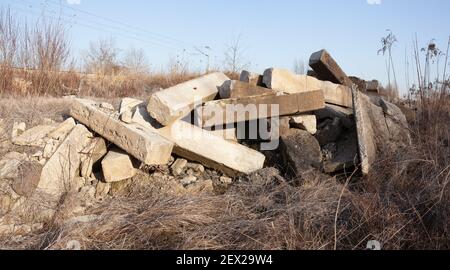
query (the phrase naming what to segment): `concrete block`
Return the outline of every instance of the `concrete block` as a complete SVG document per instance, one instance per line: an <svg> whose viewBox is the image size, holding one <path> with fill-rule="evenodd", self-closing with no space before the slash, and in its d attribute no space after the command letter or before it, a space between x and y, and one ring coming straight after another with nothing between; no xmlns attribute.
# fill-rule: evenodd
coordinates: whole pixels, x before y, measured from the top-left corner
<svg viewBox="0 0 450 270"><path fill-rule="evenodd" d="M118 182L124 180L129 179L135 176L137 170L133 166L130 156L121 150L116 149L108 152L108 153L102 161L101 163L104 177L106 183Z"/></svg>
<svg viewBox="0 0 450 270"><path fill-rule="evenodd" d="M350 88L345 86L325 81L321 81L313 77L305 75L298 75L293 73L288 70L284 69L271 68L264 72L264 83L271 89L289 94L293 94L313 91L314 90L322 90L324 93L325 102L328 103L351 108L352 106L352 97Z"/></svg>
<svg viewBox="0 0 450 270"><path fill-rule="evenodd" d="M93 135L84 125L77 125L58 148L57 150L45 165L42 171L39 183L37 189L43 193L55 196L56 198L72 188L72 180L78 175L81 162L82 154L83 149L89 144L93 136Z"/></svg>
<svg viewBox="0 0 450 270"><path fill-rule="evenodd" d="M279 94L275 95L271 94L258 96L221 100L209 102L202 107L197 108L197 113L200 117L201 122L203 127L222 126L225 124L229 124L260 119L291 115L308 112L324 108L325 104L322 90L313 91L288 95Z"/></svg>
<svg viewBox="0 0 450 270"><path fill-rule="evenodd" d="M352 82L345 73L337 63L325 49L320 51L316 52L311 55L309 65L314 70L317 75L318 79L344 85L350 87L354 84Z"/></svg>
<svg viewBox="0 0 450 270"><path fill-rule="evenodd" d="M232 80L228 80L220 87L219 91L221 99L236 98L254 96L266 94L270 93L274 93L274 91L270 89L253 85L248 83Z"/></svg>
<svg viewBox="0 0 450 270"><path fill-rule="evenodd" d="M302 115L298 116L295 116L291 117L290 122L291 127L292 127L305 130L309 132L309 133L313 135L316 134L317 130L317 120L315 115Z"/></svg>
<svg viewBox="0 0 450 270"><path fill-rule="evenodd" d="M250 72L245 70L243 70L240 75L240 81L243 82L247 83L253 86L255 86L266 87L264 83L263 82L263 75L255 73Z"/></svg>
<svg viewBox="0 0 450 270"><path fill-rule="evenodd" d="M108 114L99 109L95 102L87 100L76 99L73 102L71 110L72 117L85 124L97 133L109 141L113 143L140 161L147 165L164 165L168 163L170 159L173 147L173 143L151 130L144 130L137 124L127 124L123 123L113 115Z"/></svg>
<svg viewBox="0 0 450 270"><path fill-rule="evenodd" d="M178 85L156 93L151 96L148 106L148 111L150 115L163 125L167 125L176 120L185 116L193 110L195 106L214 99L218 96L218 89L223 83L229 79L224 73L213 73Z"/></svg>

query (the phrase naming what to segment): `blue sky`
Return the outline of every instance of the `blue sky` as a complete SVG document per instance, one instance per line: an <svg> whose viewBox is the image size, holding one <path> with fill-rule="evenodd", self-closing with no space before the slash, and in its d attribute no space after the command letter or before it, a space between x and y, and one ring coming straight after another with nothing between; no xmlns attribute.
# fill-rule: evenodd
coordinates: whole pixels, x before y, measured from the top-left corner
<svg viewBox="0 0 450 270"><path fill-rule="evenodd" d="M441 50L445 50L450 33L450 1L446 0L318 0L312 1L276 0L140 0L0 0L1 5L9 5L18 16L36 17L45 8L47 16L56 16L59 11L57 3L62 2L65 22L71 27L71 37L75 55L87 48L92 39L115 37L118 47L124 50L131 47L144 49L154 69L159 69L167 65L169 59L178 55L189 61L192 68L205 68L205 58L195 54L194 46L202 47L209 46L212 50L212 66L222 66L226 44L240 34L246 58L251 64L250 69L259 72L269 67L282 67L292 69L296 58L301 59L307 64L310 54L324 47L332 54L348 75L353 75L368 79L376 78L387 83L387 76L384 57L377 55L377 50L381 47L380 40L386 33L386 29L391 29L399 41L394 48L394 59L400 86L404 87L405 75L405 49L410 60L412 55L412 39L417 32L420 46L424 46L430 40L434 38Z"/></svg>

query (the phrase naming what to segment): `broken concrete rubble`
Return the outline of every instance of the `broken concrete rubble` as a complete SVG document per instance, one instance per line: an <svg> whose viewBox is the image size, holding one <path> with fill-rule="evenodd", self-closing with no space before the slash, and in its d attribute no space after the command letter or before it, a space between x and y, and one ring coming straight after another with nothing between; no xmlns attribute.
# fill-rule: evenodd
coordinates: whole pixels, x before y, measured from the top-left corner
<svg viewBox="0 0 450 270"><path fill-rule="evenodd" d="M69 118L66 120L55 129L51 132L49 133L48 137L55 140L64 140L65 138L76 125L75 121L73 118Z"/></svg>
<svg viewBox="0 0 450 270"><path fill-rule="evenodd" d="M185 159L178 159L172 164L171 168L173 175L176 176L181 175L184 169L188 163L189 162Z"/></svg>
<svg viewBox="0 0 450 270"><path fill-rule="evenodd" d="M158 130L158 134L166 138L175 144L174 153L189 160L199 162L206 166L223 172L231 176L241 173L250 173L260 169L264 166L265 157L260 153L237 143L228 141L214 135L207 131L192 125L183 121L178 121L165 128Z"/></svg>
<svg viewBox="0 0 450 270"><path fill-rule="evenodd" d="M306 176L313 168L320 168L321 164L321 149L319 144L315 138L312 135L305 131L297 129L292 129L289 133L281 137L281 141L280 148L287 173L294 176Z"/></svg>
<svg viewBox="0 0 450 270"><path fill-rule="evenodd" d="M198 106L205 102L214 100L219 93L218 88L223 85L223 83L229 79L224 73L212 73L191 81L186 82L159 92L152 95L149 101L148 107L148 111L150 115L163 125L167 125L176 120L185 116L193 110L195 106Z"/></svg>
<svg viewBox="0 0 450 270"><path fill-rule="evenodd" d="M316 134L317 130L317 120L315 115L301 115L297 116L294 116L290 118L290 126L295 128L302 129L307 131L312 135Z"/></svg>
<svg viewBox="0 0 450 270"><path fill-rule="evenodd" d="M37 189L45 194L52 195L56 199L65 192L71 189L72 181L79 171L82 156L82 152L92 139L93 134L87 130L87 128L82 125L77 125L71 132L43 168L39 183Z"/></svg>
<svg viewBox="0 0 450 270"><path fill-rule="evenodd" d="M173 143L162 137L152 130L145 130L136 124L125 124L118 120L114 115L108 114L99 109L95 102L87 100L76 99L73 102L70 114L76 119L87 126L106 139L121 148L134 157L147 165L162 165L167 164L171 156L173 147Z"/></svg>
<svg viewBox="0 0 450 270"><path fill-rule="evenodd" d="M284 95L280 94L274 95L271 94L258 96L231 99L214 101L206 103L204 107L196 109L201 118L203 127L221 126L225 124L229 124L253 120L270 118L279 116L292 115L317 110L325 107L323 92L319 90L314 91L289 95Z"/></svg>
<svg viewBox="0 0 450 270"><path fill-rule="evenodd" d="M398 107L382 99L378 105L372 103L369 97L355 89L353 89L354 107L355 118L357 129L359 155L361 160L362 172L368 174L373 163L377 157L377 152L386 149L391 152L397 152L403 147L409 146L411 142L408 126L404 115Z"/></svg>
<svg viewBox="0 0 450 270"><path fill-rule="evenodd" d="M316 74L318 79L344 85L348 87L352 87L353 83L352 82L341 68L337 63L326 50L321 50L311 55L309 63L310 67L314 70Z"/></svg>
<svg viewBox="0 0 450 270"><path fill-rule="evenodd" d="M50 132L51 133L55 128L55 126L47 126L41 125L43 126L37 126L25 131L20 135L12 139L12 142L17 145L22 146L30 146L43 147L45 146L45 142L44 140Z"/></svg>
<svg viewBox="0 0 450 270"><path fill-rule="evenodd" d="M86 178L90 177L93 171L93 165L97 162L107 154L107 148L106 143L104 139L99 137L97 138L93 138L89 144L84 148L82 152L81 165L81 176Z"/></svg>
<svg viewBox="0 0 450 270"><path fill-rule="evenodd" d="M220 97L223 99L236 98L247 97L267 94L274 93L274 91L270 89L257 86L246 83L241 81L227 80L219 89Z"/></svg>
<svg viewBox="0 0 450 270"><path fill-rule="evenodd" d="M281 92L292 94L308 92L315 90L322 90L325 98L325 102L337 105L352 108L352 98L351 91L348 87L326 81L321 81L313 77L295 74L288 70L282 69L272 68L265 71L264 76L264 83L271 89Z"/></svg>
<svg viewBox="0 0 450 270"><path fill-rule="evenodd" d="M240 79L238 79L242 82L244 82L254 86L266 87L266 86L263 82L263 75L255 73L250 72L245 70L243 70L240 75Z"/></svg>
<svg viewBox="0 0 450 270"><path fill-rule="evenodd" d="M137 170L133 166L132 162L129 156L123 151L116 149L109 151L105 158L101 162L104 178L106 183L117 182L124 180L129 179L135 176Z"/></svg>
<svg viewBox="0 0 450 270"><path fill-rule="evenodd" d="M131 98L123 98L121 102L119 110L119 114L123 115L122 114L127 111L131 111L138 106L144 103L143 102L143 101Z"/></svg>

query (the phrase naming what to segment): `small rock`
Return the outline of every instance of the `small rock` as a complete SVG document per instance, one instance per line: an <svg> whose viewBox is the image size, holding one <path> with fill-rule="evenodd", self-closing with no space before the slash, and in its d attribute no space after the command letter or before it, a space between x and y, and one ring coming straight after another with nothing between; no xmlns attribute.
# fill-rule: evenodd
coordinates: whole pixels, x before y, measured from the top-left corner
<svg viewBox="0 0 450 270"><path fill-rule="evenodd" d="M196 182L197 182L197 177L193 176L189 176L184 178L179 182L184 186L188 186Z"/></svg>
<svg viewBox="0 0 450 270"><path fill-rule="evenodd" d="M55 128L54 126L48 125L40 125L42 126L37 126L25 131L20 135L13 138L12 141L15 145L22 146L29 146L44 147L45 145L45 139L49 133L51 133Z"/></svg>
<svg viewBox="0 0 450 270"><path fill-rule="evenodd" d="M12 188L18 195L26 197L30 197L35 191L39 183L42 170L43 166L38 163L34 162L24 162L19 165L17 177L15 177L12 184Z"/></svg>
<svg viewBox="0 0 450 270"><path fill-rule="evenodd" d="M205 169L203 165L199 164L192 163L188 163L187 166L187 168L193 169L195 171L199 173L204 173L205 171Z"/></svg>
<svg viewBox="0 0 450 270"><path fill-rule="evenodd" d="M219 179L221 183L228 185L231 185L233 183L233 179L225 176L221 176L223 177L219 177L221 178Z"/></svg>
<svg viewBox="0 0 450 270"><path fill-rule="evenodd" d="M65 139L70 132L76 125L75 121L73 118L69 118L62 123L47 136L51 138L52 139L61 141Z"/></svg>
<svg viewBox="0 0 450 270"><path fill-rule="evenodd" d="M184 169L187 165L187 163L188 163L186 159L183 159L179 158L173 163L171 167L173 175L176 176L177 176L181 175Z"/></svg>
<svg viewBox="0 0 450 270"><path fill-rule="evenodd" d="M136 175L136 170L133 166L130 156L123 151L118 149L110 150L106 156L101 163L104 177L106 182L110 183L111 182L116 182L132 178Z"/></svg>
<svg viewBox="0 0 450 270"><path fill-rule="evenodd" d="M309 132L309 133L313 135L316 134L317 130L317 120L315 115L303 115L299 116L296 116L291 118L290 123L291 127L292 127L305 130Z"/></svg>

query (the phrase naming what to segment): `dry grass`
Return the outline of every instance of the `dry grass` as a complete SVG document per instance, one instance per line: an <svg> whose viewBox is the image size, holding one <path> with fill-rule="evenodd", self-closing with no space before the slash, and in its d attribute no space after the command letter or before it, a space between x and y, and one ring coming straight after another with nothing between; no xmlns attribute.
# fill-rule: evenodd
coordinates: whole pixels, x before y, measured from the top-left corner
<svg viewBox="0 0 450 270"><path fill-rule="evenodd" d="M140 186L125 196L118 196L90 208L86 214L98 217L86 223L68 224L61 221L47 223L44 229L36 233L19 238L1 238L1 246L5 248L34 249L64 249L70 240L80 241L82 249L303 249L364 249L368 240L379 240L385 249L450 249L450 193L448 184L450 177L450 149L448 144L450 137L450 102L448 97L430 95L419 103L417 113L408 113L414 145L401 153L384 153L379 159L369 177L333 178L326 180L311 180L299 186L292 186L274 169L268 168L248 177L242 178L224 195L195 194L177 195L165 192L151 184ZM51 117L51 112L44 110L49 106L38 99L26 99L27 109L18 111L20 120L29 118L29 124L36 123L43 116L31 114L32 110ZM53 99L54 116L65 113L67 107L65 101ZM2 100L0 115L9 115L9 110L14 102Z"/></svg>

